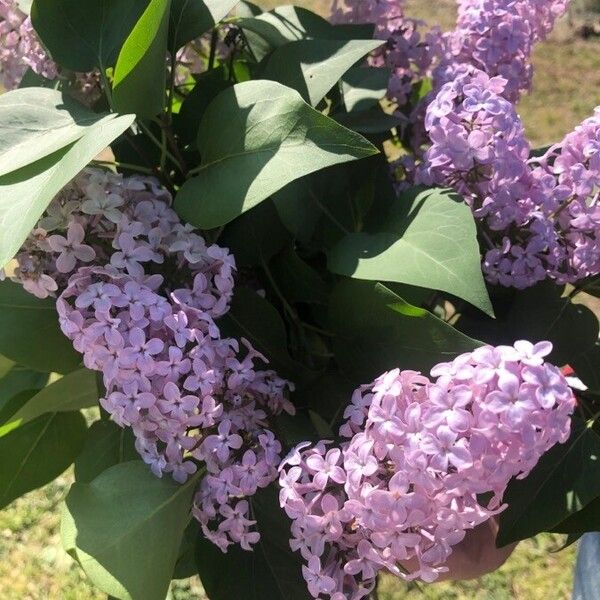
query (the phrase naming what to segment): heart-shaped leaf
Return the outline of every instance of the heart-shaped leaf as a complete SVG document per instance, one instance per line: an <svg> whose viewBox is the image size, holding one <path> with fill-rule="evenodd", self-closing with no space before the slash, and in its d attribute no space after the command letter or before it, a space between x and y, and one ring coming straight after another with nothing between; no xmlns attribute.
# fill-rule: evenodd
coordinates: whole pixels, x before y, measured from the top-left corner
<svg viewBox="0 0 600 600"><path fill-rule="evenodd" d="M64 67L73 71L88 72L97 67L102 71L114 66L123 43L148 5L148 0L74 0L34 0L31 11L32 22L37 33L55 61Z"/></svg>
<svg viewBox="0 0 600 600"><path fill-rule="evenodd" d="M75 478L78 483L90 483L103 472L118 464L141 459L135 448L135 438L131 428L122 428L112 421L102 420L94 422L88 431L83 449L75 461Z"/></svg>
<svg viewBox="0 0 600 600"><path fill-rule="evenodd" d="M300 40L286 44L275 50L271 55L262 74L263 78L273 80L295 89L301 94L303 98L313 106L317 105L348 70L364 57L383 43L379 40L341 40L320 39L316 40Z"/></svg>
<svg viewBox="0 0 600 600"><path fill-rule="evenodd" d="M9 413L5 413L5 409L12 398L19 393L27 390L34 394L45 386L48 380L48 374L32 370L9 361L8 362L11 366L5 373L0 367L0 427L5 423L9 421L15 411ZM1 364L8 360L2 357Z"/></svg>
<svg viewBox="0 0 600 600"><path fill-rule="evenodd" d="M372 380L383 372L394 368L413 369L426 373L437 363L455 358L458 354L471 351L481 344L466 336L425 310L412 305L383 285L349 279L341 281L332 293L329 311L329 329L337 335L333 341L336 358L341 368L353 382L362 383Z"/></svg>
<svg viewBox="0 0 600 600"><path fill-rule="evenodd" d="M206 111L200 126L198 142L203 161L197 175L184 184L176 198L176 208L183 219L199 227L209 229L224 225L264 200L287 184L305 175L335 164L347 162L376 154L377 149L361 136L344 128L306 104L296 91L274 82L264 81L250 81L235 86L219 94ZM229 115L224 121L222 115Z"/></svg>
<svg viewBox="0 0 600 600"><path fill-rule="evenodd" d="M446 190L422 190L416 189L408 196L404 195L399 198L377 232L369 233L352 233L340 241L328 255L328 265L333 272L359 279L395 282L441 290L462 298L488 314L494 314L486 288L481 269L479 248L475 223L471 211L457 196Z"/></svg>
<svg viewBox="0 0 600 600"><path fill-rule="evenodd" d="M348 112L357 111L362 111L376 107L386 94L391 73L389 69L378 67L356 67L349 70L342 78L342 91L345 107Z"/></svg>
<svg viewBox="0 0 600 600"><path fill-rule="evenodd" d="M304 8L289 6L281 6L253 17L236 19L235 23L238 27L256 34L263 38L268 44L275 48L293 41L312 38L329 39L333 37L333 28L329 22L311 11Z"/></svg>
<svg viewBox="0 0 600 600"><path fill-rule="evenodd" d="M35 162L69 145L84 136L90 127L107 120L107 115L94 113L56 90L37 87L30 87L11 91L0 96L0 175L15 171L22 167ZM115 117L108 117L109 121Z"/></svg>
<svg viewBox="0 0 600 600"><path fill-rule="evenodd" d="M0 177L0 229L3 233L0 237L0 268L4 266L17 252L54 196L96 156L131 125L134 119L132 115L116 117L111 114L88 128L85 135L70 145L16 171Z"/></svg>
<svg viewBox="0 0 600 600"><path fill-rule="evenodd" d="M94 584L108 594L121 600L164 600L171 580L183 534L190 517L191 502L198 478L191 478L186 485L178 485L167 477L160 479L154 476L142 461L131 461L113 466L88 483L75 482L66 499L62 518L61 533L64 548L77 559Z"/></svg>
<svg viewBox="0 0 600 600"><path fill-rule="evenodd" d="M173 48L178 49L208 31L221 21L239 2L239 0L172 0L172 4L170 20L169 46Z"/></svg>

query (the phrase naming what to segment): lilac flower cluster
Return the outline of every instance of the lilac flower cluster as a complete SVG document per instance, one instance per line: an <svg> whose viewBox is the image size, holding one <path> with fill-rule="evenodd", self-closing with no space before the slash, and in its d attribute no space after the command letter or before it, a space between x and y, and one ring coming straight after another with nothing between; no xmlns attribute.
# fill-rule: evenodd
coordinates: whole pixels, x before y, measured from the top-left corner
<svg viewBox="0 0 600 600"><path fill-rule="evenodd" d="M286 396L293 386L269 370L260 370L255 363L268 361L246 341L222 337L216 320L227 312L233 291L235 263L228 251L215 245L210 246L186 224L182 224L170 206L171 196L151 178L125 177L89 168L57 196L18 256L13 277L40 298L60 292L57 303L61 329L83 356L85 366L102 373L106 394L99 402L117 424L133 429L139 454L157 476L167 473L182 484L201 467L202 475L192 509L206 536L224 551L233 542L247 549L258 540L246 498L276 480L282 446L269 428L269 419L283 411L294 412Z"/></svg>
<svg viewBox="0 0 600 600"><path fill-rule="evenodd" d="M400 107L406 105L410 97L415 83L430 76L432 66L440 54L442 37L439 29L435 28L421 34L418 29L424 24L420 21L404 17L403 0L346 0L342 2L334 0L332 11L332 21L339 23L375 23L375 37L386 41L385 45L372 54L370 61L373 66L383 66L391 69L391 76L388 87L388 99Z"/></svg>
<svg viewBox="0 0 600 600"><path fill-rule="evenodd" d="M521 94L531 88L532 70L530 60L534 45L545 38L552 29L557 18L565 14L570 0L459 0L458 22L455 30L444 36L444 59L435 72L436 87L453 80L460 65L469 64L487 73L491 77L500 76L508 82L503 92L504 97L514 103L518 101Z"/></svg>
<svg viewBox="0 0 600 600"><path fill-rule="evenodd" d="M20 9L16 0L0 0L0 83L5 89L10 90L17 87L28 68L48 79L54 79L58 76L57 66L48 56L42 47L32 26L30 18Z"/></svg>
<svg viewBox="0 0 600 600"><path fill-rule="evenodd" d="M575 399L559 369L544 362L552 344L520 341L513 346L483 347L433 368L434 383L417 372L393 370L356 390L344 415L346 420L339 433L349 440L337 448L326 442L298 445L283 462L280 477L280 503L293 521L291 548L300 551L307 565L302 568L312 597L339 600L357 600L365 597L374 589L377 573L383 569L407 580L418 578L430 582L443 572L453 546L463 539L467 531L502 511L502 496L511 477L525 477L549 448L568 438ZM410 562L419 566L412 570L402 566Z"/></svg>
<svg viewBox="0 0 600 600"><path fill-rule="evenodd" d="M425 127L431 142L417 171L417 182L453 187L471 207L480 224L481 233L488 247L483 264L489 282L523 289L549 277L560 283L570 283L600 273L600 109L541 158L529 160L530 149L522 125L513 105L503 97L506 81L498 76L492 78L472 67L465 67L455 80L444 85L427 108Z"/></svg>

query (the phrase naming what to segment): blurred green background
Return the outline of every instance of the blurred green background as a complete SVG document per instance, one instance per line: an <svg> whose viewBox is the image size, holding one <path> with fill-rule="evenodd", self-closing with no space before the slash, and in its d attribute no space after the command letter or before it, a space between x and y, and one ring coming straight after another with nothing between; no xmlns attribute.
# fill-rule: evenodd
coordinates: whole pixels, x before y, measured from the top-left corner
<svg viewBox="0 0 600 600"><path fill-rule="evenodd" d="M548 41L538 46L533 59L535 69L534 92L520 103L519 111L533 144L543 145L557 140L593 111L593 107L600 104L600 37L595 36L595 28L600 27L600 0L575 0L570 16L560 23ZM82 573L60 546L59 529L60 504L66 493L72 477L70 472L53 483L17 501L0 513L0 600L104 600L106 596L94 590L86 581ZM506 564L498 571L479 580L453 584L414 585L409 587L390 578L384 578L379 588L379 600L567 600L570 596L575 545L556 553L562 542L559 538L543 535L521 544ZM455 19L455 0L407 0L407 14L450 29ZM172 600L202 600L204 596L199 581L195 578L174 584L171 594ZM299 0L295 3L327 15L330 4L328 0ZM283 4L275 0L266 0L261 3L265 8ZM585 30L589 34L586 40L580 33Z"/></svg>

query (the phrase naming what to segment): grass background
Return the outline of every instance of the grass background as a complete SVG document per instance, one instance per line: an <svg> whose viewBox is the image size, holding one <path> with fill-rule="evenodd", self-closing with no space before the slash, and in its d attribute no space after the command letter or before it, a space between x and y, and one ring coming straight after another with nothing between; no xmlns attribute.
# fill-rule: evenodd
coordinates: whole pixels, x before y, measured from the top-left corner
<svg viewBox="0 0 600 600"><path fill-rule="evenodd" d="M18 500L0 513L0 600L104 600L106 596L93 589L77 566L61 548L59 535L60 505L73 477L68 472L53 483ZM533 93L522 100L519 111L533 145L542 145L555 141L570 130L600 104L600 41L593 39L585 41L576 36L567 21L561 22L549 40L537 46L533 60L535 72ZM390 578L383 578L379 590L379 600L567 600L570 596L575 546L559 552L560 539L543 535L522 543L502 569L479 580L452 584L448 583L409 587ZM455 0L407 0L407 13L448 29L454 22ZM170 600L200 600L204 597L199 580L193 579L173 584ZM329 0L297 0L296 3L326 15L329 5ZM261 5L271 7L282 3L275 0L264 0Z"/></svg>

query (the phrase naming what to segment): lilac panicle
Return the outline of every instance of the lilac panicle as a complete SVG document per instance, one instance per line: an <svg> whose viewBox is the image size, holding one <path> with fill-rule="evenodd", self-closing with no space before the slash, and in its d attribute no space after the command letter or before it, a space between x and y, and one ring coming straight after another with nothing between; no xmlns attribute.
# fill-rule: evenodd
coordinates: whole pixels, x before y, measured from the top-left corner
<svg viewBox="0 0 600 600"><path fill-rule="evenodd" d="M292 521L290 547L301 554L305 562L303 573L312 597L354 600L367 597L374 588L377 574L383 570L408 580L434 581L443 571L454 546L464 538L466 532L504 510L503 494L511 477L525 477L549 448L568 439L571 415L576 401L561 371L543 360L553 348L549 342L534 344L519 340L514 346L482 347L432 368L433 381L417 372L394 370L380 376L374 383L357 388L344 414L345 421L339 434L347 440L337 447L326 441L300 444L283 461L280 470L280 503ZM418 566L410 571L402 566L409 562Z"/></svg>
<svg viewBox="0 0 600 600"><path fill-rule="evenodd" d="M249 551L260 535L254 530L248 498L276 479L282 446L269 428L270 419L283 411L294 413L287 396L293 386L272 371L259 367L268 361L247 342L221 336L217 320L228 311L234 288L235 261L226 249L209 244L188 225L182 223L171 207L171 196L150 177L124 177L97 169L86 169L55 198L17 256L13 279L40 298L58 295L57 304L61 329L83 356L85 367L102 373L106 394L99 402L118 426L132 428L137 450L156 476L168 474L181 483L202 472L192 511L201 524L204 534L224 551L234 542Z"/></svg>

